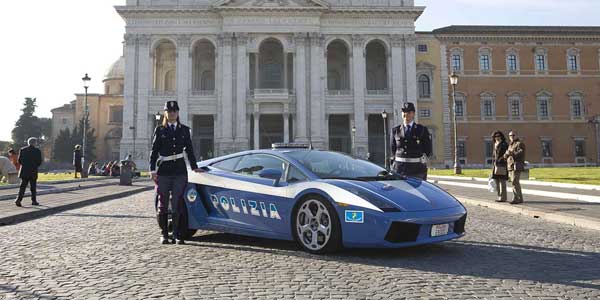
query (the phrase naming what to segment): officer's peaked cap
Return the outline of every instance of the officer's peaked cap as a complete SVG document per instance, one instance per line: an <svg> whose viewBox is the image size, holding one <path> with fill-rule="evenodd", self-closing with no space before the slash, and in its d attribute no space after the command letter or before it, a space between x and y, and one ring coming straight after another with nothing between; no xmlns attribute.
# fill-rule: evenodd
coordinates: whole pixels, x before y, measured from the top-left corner
<svg viewBox="0 0 600 300"><path fill-rule="evenodd" d="M178 111L180 110L178 105L177 101L172 100L165 102L164 110L167 111Z"/></svg>
<svg viewBox="0 0 600 300"><path fill-rule="evenodd" d="M410 102L405 102L402 107L402 112L415 112L416 110L414 104Z"/></svg>

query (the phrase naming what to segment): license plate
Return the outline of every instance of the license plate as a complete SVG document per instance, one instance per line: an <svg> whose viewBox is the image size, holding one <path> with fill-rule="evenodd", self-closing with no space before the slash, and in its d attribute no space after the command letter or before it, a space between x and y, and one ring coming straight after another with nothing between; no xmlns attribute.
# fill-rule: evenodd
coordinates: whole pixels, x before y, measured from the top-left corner
<svg viewBox="0 0 600 300"><path fill-rule="evenodd" d="M440 224L436 225L432 225L431 231L431 235L432 237L436 237L446 235L448 234L449 226L449 224Z"/></svg>

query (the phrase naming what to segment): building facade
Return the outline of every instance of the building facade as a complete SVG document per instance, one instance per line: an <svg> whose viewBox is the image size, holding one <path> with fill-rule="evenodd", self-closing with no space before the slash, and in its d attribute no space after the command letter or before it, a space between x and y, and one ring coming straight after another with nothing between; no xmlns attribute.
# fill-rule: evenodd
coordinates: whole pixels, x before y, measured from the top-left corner
<svg viewBox="0 0 600 300"><path fill-rule="evenodd" d="M458 153L462 163L472 167L488 166L491 162L492 146L491 132L501 129L507 135L510 130L515 130L527 145L527 160L536 165L584 165L598 162L598 129L590 121L597 120L600 113L600 27L457 26L452 26L432 31L440 43L446 77L454 71L460 76L456 91L456 111L458 126ZM446 145L453 145L451 129L449 118L444 118ZM444 103L451 103L451 91L446 79L444 86ZM447 147L446 156L452 157L452 147Z"/></svg>
<svg viewBox="0 0 600 300"><path fill-rule="evenodd" d="M125 5L116 9L126 22L125 51L124 122L120 156L132 153L139 166L147 166L152 131L165 100L177 100L182 110L181 121L191 126L197 156L207 158L243 150L269 147L274 142L311 142L315 147L348 152L383 163L384 144L382 111L389 112L388 128L400 122L399 109L406 100L416 102L417 83L414 22L425 8L415 7L412 0L358 1L289 0L283 1L245 0L217 1L195 0L128 0Z"/></svg>
<svg viewBox="0 0 600 300"><path fill-rule="evenodd" d="M120 145L123 129L123 100L124 78L124 57L121 57L110 66L103 78L104 89L104 93L92 93L87 96L90 129L94 129L96 138L95 149L96 160L101 162L116 160L120 160ZM61 130L68 128L72 132L79 124L84 115L85 94L76 94L76 99L70 103L58 108L51 110L53 128L51 145L54 146L53 142Z"/></svg>

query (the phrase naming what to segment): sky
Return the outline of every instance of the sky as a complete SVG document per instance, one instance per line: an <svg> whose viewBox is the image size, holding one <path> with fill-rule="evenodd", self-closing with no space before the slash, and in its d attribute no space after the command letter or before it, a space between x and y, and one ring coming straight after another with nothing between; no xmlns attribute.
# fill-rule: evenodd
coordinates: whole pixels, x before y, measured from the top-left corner
<svg viewBox="0 0 600 300"><path fill-rule="evenodd" d="M2 103L7 113L0 120L0 140L11 140L11 132L20 114L25 97L36 97L38 106L36 116L51 117L51 110L75 99L74 93L84 93L82 78L87 72L92 79L89 93L103 93L102 79L110 65L121 56L124 30L124 22L114 10L114 5L124 5L125 0L13 0L3 4L0 13L0 34L3 38L0 47L1 68L0 77ZM427 31L450 25L531 25L600 26L600 0L500 0L496 1L476 0L415 0L415 5L426 6L426 10L416 23L417 31Z"/></svg>

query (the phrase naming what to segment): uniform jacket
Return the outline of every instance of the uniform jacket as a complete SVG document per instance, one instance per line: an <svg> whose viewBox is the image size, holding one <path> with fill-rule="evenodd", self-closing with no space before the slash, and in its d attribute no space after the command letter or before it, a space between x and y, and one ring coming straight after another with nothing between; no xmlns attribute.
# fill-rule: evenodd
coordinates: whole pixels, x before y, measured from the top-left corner
<svg viewBox="0 0 600 300"><path fill-rule="evenodd" d="M159 156L168 156L175 155L186 152L190 165L192 170L197 169L197 164L193 149L190 133L190 128L178 122L175 131L162 125L155 128L152 145L152 149L150 157L150 171L152 172L156 171L156 166ZM157 174L167 176L186 175L187 171L185 159L181 158L173 161L169 161L161 162Z"/></svg>
<svg viewBox="0 0 600 300"><path fill-rule="evenodd" d="M28 178L37 179L38 175L38 169L42 162L42 156L41 151L37 148L33 146L28 146L20 149L18 161L21 165L19 172L19 178Z"/></svg>
<svg viewBox="0 0 600 300"><path fill-rule="evenodd" d="M524 143L517 139L516 138L509 146L507 151L504 156L507 160L508 170L512 171L513 170L520 171L524 170L525 158L525 152L526 152Z"/></svg>
<svg viewBox="0 0 600 300"><path fill-rule="evenodd" d="M427 127L416 123L412 123L414 124L407 136L405 136L406 126L403 124L393 128L392 130L390 143L392 152L396 157L411 158L420 158L425 154L429 158L432 154L432 148L431 137Z"/></svg>

